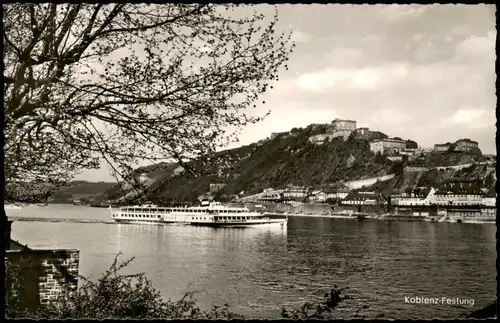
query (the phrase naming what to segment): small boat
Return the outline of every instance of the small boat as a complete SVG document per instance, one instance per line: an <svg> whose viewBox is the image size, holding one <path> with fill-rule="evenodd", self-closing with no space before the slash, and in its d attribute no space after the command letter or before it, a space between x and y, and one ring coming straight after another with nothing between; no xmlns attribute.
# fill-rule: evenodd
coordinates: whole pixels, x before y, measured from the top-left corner
<svg viewBox="0 0 500 323"><path fill-rule="evenodd" d="M153 224L185 224L202 226L223 227L246 227L264 225L277 225L284 226L287 222L287 217L274 215L271 218L269 215L251 211L245 207L230 207L224 206L219 202L213 202L206 206L188 207L161 207L154 205L132 206L120 208L118 212L114 212L109 206L111 217L115 222L122 223Z"/></svg>

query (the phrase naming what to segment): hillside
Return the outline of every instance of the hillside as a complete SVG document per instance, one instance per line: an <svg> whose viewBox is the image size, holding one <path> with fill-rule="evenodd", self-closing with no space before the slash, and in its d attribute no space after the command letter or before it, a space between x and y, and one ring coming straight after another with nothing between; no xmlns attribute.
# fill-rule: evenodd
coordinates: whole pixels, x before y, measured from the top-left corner
<svg viewBox="0 0 500 323"><path fill-rule="evenodd" d="M161 163L137 168L132 175L135 179L140 179L145 186L152 187L156 187L157 183L161 183L167 178L178 173L182 168L176 163ZM133 191L132 193L129 186L125 183L119 184L116 183L102 195L97 198L97 200L116 200L123 196L133 197Z"/></svg>
<svg viewBox="0 0 500 323"><path fill-rule="evenodd" d="M392 193L402 193L410 189L418 187L438 187L443 183L450 180L480 180L484 188L490 189L495 189L496 179L495 165L476 164L460 170L450 169L435 169L424 172L396 172L396 176L388 181L376 183L377 184L362 189L379 192L387 196Z"/></svg>
<svg viewBox="0 0 500 323"><path fill-rule="evenodd" d="M460 152L430 153L425 159L408 162L392 162L383 156L375 155L370 149L368 141L351 136L345 141L339 138L327 139L320 145L309 142L310 137L321 133L323 129L311 125L306 128L293 129L288 133L281 133L272 139L262 140L257 143L229 150L218 152L211 158L212 162L204 165L203 170L208 174L203 176L195 176L185 171L177 164L159 164L137 169L134 175L146 185L144 199L164 204L175 202L194 202L201 195L209 191L210 184L225 184L216 194L215 199L226 200L242 192L246 195L258 193L267 188L281 189L290 184L318 188L333 188L342 187L344 182L366 179L389 174L397 174L394 179L376 184L369 188L380 192L397 191L411 186L436 185L447 178L458 176L469 177L472 170L462 173L453 170L433 171L418 173L403 173L404 167L409 165L431 167L456 165L481 161L485 158L478 152ZM125 198L131 202L135 196L126 185L118 185L100 198L116 200ZM483 178L485 172L479 171L477 176Z"/></svg>
<svg viewBox="0 0 500 323"><path fill-rule="evenodd" d="M201 195L207 192L211 183L222 183L227 185L219 192L217 197L234 195L243 191L247 194L257 193L266 188L282 188L289 184L320 187L325 186L340 186L342 182L373 177L388 174L391 170L392 162L380 156L376 156L371 152L367 141L350 138L346 141L339 139L327 140L321 145L316 145L309 142L308 138L322 129L313 130L311 126L304 129L296 129L290 134L283 134L273 139L217 153L212 164L204 170L212 175L196 177L186 172L173 174L173 166L163 171L155 171L155 178L150 184L146 192L147 198L153 201L161 202L182 201L194 201ZM115 192L108 192L107 197L116 199L118 191L115 187ZM147 171L142 167L136 174ZM149 180L154 176L150 173L146 173ZM128 190L121 190L122 197Z"/></svg>
<svg viewBox="0 0 500 323"><path fill-rule="evenodd" d="M433 167L446 166L466 164L470 164L476 162L482 162L487 160L488 158L482 155L479 150L475 150L468 152L457 152L453 151L441 152L431 152L426 155L424 160L417 160L407 162L408 166L414 166Z"/></svg>

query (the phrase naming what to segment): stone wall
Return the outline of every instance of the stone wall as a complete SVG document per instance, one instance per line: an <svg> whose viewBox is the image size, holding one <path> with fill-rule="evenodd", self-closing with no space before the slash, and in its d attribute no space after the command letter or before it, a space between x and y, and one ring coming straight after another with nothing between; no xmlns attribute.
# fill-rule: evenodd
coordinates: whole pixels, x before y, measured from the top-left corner
<svg viewBox="0 0 500 323"><path fill-rule="evenodd" d="M368 186L373 185L379 181L387 181L395 177L395 174L391 174L387 175L371 178L346 182L343 184L346 186L350 189L358 189L363 187L364 186Z"/></svg>
<svg viewBox="0 0 500 323"><path fill-rule="evenodd" d="M24 251L12 250L7 250L5 261L6 265L11 265L18 268L18 276L21 280L22 291L14 291L21 296L21 306L29 310L36 310L39 306L57 298L65 287L72 291L76 290L78 281L79 251L72 249L58 249L56 250L28 250Z"/></svg>

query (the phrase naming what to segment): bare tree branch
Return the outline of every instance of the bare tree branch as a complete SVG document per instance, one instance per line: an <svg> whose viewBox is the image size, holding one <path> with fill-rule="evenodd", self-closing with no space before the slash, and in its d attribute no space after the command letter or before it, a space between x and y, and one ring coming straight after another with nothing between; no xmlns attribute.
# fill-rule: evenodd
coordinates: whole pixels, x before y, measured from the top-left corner
<svg viewBox="0 0 500 323"><path fill-rule="evenodd" d="M133 165L140 160L152 161L173 160L195 175L204 169L202 159L234 138L239 128L263 119L248 112L260 95L267 91L268 83L277 79L278 70L286 61L293 48L289 35L276 31L277 15L270 17L254 12L233 13L240 5L174 4L28 4L15 3L4 5L3 27L4 53L4 113L6 196L24 201L42 199L81 170L99 168L99 158L104 159L111 167L113 174L118 174L140 194L144 191L132 174ZM38 186L36 190L28 191L27 181L51 184Z"/></svg>

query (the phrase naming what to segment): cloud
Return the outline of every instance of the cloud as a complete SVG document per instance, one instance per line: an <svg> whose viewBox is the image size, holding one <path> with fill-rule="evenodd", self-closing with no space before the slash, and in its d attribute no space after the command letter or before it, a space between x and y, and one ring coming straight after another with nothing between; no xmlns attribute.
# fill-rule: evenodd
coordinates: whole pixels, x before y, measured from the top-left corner
<svg viewBox="0 0 500 323"><path fill-rule="evenodd" d="M479 130L483 129L490 128L494 125L494 121L492 124L492 120L495 120L495 112L493 108L484 106L477 107L471 106L462 106L461 108L451 115L443 118L440 122L436 122L432 128L436 129L449 128L455 128L459 127L462 129L466 128L473 130Z"/></svg>
<svg viewBox="0 0 500 323"><path fill-rule="evenodd" d="M291 37L291 40L298 43L303 42L307 42L311 40L312 39L311 35L308 34L297 30L294 30Z"/></svg>
<svg viewBox="0 0 500 323"><path fill-rule="evenodd" d="M496 35L496 31L490 31L484 36L479 36L474 35L470 36L458 44L456 48L456 55L464 55L468 56L473 55L495 54Z"/></svg>
<svg viewBox="0 0 500 323"><path fill-rule="evenodd" d="M468 67L466 66L457 65L444 62L437 62L432 64L420 65L415 64L413 65L409 65L409 69L411 74L411 79L409 79L409 83L419 86L439 86L446 85L457 86L457 80L461 79L467 76L470 71Z"/></svg>
<svg viewBox="0 0 500 323"><path fill-rule="evenodd" d="M422 16L428 8L428 6L420 5L402 5L390 4L392 5L387 5L382 8L378 13L378 17L384 20L391 22L395 22L401 20L415 18Z"/></svg>
<svg viewBox="0 0 500 323"><path fill-rule="evenodd" d="M380 130L390 136L403 136L408 131L403 131L408 127L408 123L412 120L410 113L406 111L396 108L384 108L380 109L373 109L364 114L366 115L363 119L363 123L367 125L371 128Z"/></svg>
<svg viewBox="0 0 500 323"><path fill-rule="evenodd" d="M330 62L330 66L351 66L357 64L359 64L363 62L364 55L364 51L358 48L342 47L339 46L334 49L326 54L325 55L326 61Z"/></svg>
<svg viewBox="0 0 500 323"><path fill-rule="evenodd" d="M365 68L340 68L336 69L330 68L318 72L302 74L297 80L297 85L301 90L317 93L329 92L333 90L347 90L351 89L358 90L374 90L385 87L400 81L408 76L408 70L405 64L397 63Z"/></svg>
<svg viewBox="0 0 500 323"><path fill-rule="evenodd" d="M481 116L485 113L485 111L481 109L473 109L468 108L459 110L453 115L451 119L452 123L456 124L467 123L473 121Z"/></svg>
<svg viewBox="0 0 500 323"><path fill-rule="evenodd" d="M419 42L424 36L423 34L419 33L415 34L414 34L412 38L413 41L415 42Z"/></svg>

